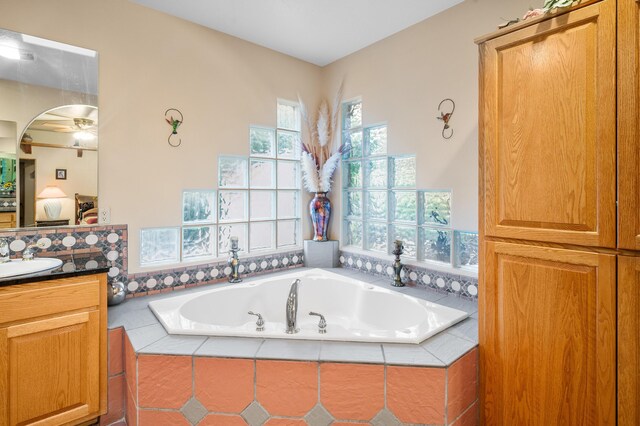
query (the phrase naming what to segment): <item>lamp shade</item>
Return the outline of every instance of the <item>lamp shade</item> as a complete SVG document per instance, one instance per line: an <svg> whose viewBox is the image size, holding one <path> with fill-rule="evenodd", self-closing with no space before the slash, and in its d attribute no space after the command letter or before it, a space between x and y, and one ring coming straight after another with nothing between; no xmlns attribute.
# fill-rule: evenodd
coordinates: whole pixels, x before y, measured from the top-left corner
<svg viewBox="0 0 640 426"><path fill-rule="evenodd" d="M55 186L47 186L38 196L38 198L43 199L60 198L64 198L68 196L59 188Z"/></svg>

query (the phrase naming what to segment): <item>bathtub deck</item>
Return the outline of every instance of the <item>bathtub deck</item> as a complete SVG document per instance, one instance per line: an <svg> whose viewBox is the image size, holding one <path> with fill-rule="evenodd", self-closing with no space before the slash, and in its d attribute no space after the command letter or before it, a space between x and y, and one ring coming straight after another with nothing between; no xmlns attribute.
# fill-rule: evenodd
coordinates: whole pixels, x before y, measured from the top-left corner
<svg viewBox="0 0 640 426"><path fill-rule="evenodd" d="M399 292L471 313L469 318L420 344L354 343L347 342L290 340L230 337L218 337L175 335L168 335L148 306L149 302L163 298L208 290L211 286L206 286L174 293L160 294L139 298L127 299L123 304L109 308L108 325L110 329L124 327L134 350L140 354L187 355L233 358L247 358L271 360L290 360L365 363L430 367L447 367L478 345L477 303L451 295L435 292L426 288L410 287L396 288ZM331 271L386 288L392 288L389 284L390 280L368 276L361 273L340 268ZM246 282L263 278L263 276L250 278Z"/></svg>

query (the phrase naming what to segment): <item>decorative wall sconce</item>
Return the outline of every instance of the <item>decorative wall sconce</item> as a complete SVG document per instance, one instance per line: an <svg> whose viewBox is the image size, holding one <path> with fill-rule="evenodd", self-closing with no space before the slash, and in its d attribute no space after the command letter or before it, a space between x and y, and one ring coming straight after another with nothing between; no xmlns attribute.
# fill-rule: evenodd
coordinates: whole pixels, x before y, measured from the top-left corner
<svg viewBox="0 0 640 426"><path fill-rule="evenodd" d="M174 108L170 108L165 111L165 119L172 128L172 133L169 135L168 140L169 145L173 147L177 147L181 145L181 138L178 138L177 143L172 141L172 137L176 136L178 127L183 123L183 114L178 110ZM174 119L173 115L167 116L170 111L175 111L179 115L179 119L177 118Z"/></svg>
<svg viewBox="0 0 640 426"><path fill-rule="evenodd" d="M449 122L455 110L455 102L451 99L448 98L441 101L437 109L440 111L441 116L436 119L444 121L444 127L442 131L442 137L445 139L450 139L453 135L453 129L450 128ZM448 107L450 103L450 112L443 112L442 109L444 103L447 103Z"/></svg>

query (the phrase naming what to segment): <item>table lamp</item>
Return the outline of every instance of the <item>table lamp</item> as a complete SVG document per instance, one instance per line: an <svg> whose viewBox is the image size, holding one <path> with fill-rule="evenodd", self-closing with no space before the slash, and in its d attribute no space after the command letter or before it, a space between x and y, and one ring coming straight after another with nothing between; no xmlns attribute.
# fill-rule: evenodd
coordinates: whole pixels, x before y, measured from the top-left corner
<svg viewBox="0 0 640 426"><path fill-rule="evenodd" d="M60 216L62 205L59 199L62 198L66 198L67 196L61 189L55 186L47 186L38 196L39 199L44 199L44 209L47 216L47 220L57 220Z"/></svg>

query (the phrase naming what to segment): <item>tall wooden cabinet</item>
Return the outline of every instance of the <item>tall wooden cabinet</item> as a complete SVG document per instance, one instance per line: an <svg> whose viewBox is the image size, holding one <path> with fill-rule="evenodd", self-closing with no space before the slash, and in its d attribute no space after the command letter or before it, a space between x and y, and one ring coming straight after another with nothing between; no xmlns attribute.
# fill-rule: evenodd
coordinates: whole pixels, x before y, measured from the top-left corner
<svg viewBox="0 0 640 426"><path fill-rule="evenodd" d="M480 48L480 299L481 420L484 425L640 425L640 364L638 303L640 276L636 269L640 250L640 154L639 3L634 0L592 0L549 16L527 21L477 40Z"/></svg>

